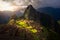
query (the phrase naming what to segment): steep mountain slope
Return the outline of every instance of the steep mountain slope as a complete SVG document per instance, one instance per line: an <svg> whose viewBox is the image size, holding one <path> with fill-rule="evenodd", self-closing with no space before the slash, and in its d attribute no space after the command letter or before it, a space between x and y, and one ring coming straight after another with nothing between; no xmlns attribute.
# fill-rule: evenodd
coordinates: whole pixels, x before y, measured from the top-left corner
<svg viewBox="0 0 60 40"><path fill-rule="evenodd" d="M41 12L49 14L53 16L55 20L60 20L60 8L56 8L50 7L44 7L42 8L38 8L37 10Z"/></svg>
<svg viewBox="0 0 60 40"><path fill-rule="evenodd" d="M22 16L24 14L19 11L21 10L18 10L13 12L9 11L0 11L0 24L6 24L9 20L11 16L16 15L18 17Z"/></svg>
<svg viewBox="0 0 60 40"><path fill-rule="evenodd" d="M1 12L0 13L0 24L6 24L8 22L9 16Z"/></svg>
<svg viewBox="0 0 60 40"><path fill-rule="evenodd" d="M39 22L41 22L39 23L49 29L51 29L57 32L60 32L59 30L60 30L59 24L55 21L53 17L47 14L39 12L34 9L32 5L29 5L26 9L24 13L25 20L26 19L33 20Z"/></svg>

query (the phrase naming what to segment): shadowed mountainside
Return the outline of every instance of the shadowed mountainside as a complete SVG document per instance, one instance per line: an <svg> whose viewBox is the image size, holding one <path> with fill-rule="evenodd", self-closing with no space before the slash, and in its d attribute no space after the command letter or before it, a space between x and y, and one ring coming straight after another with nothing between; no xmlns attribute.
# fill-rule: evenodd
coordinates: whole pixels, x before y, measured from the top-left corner
<svg viewBox="0 0 60 40"><path fill-rule="evenodd" d="M6 24L8 22L9 16L1 12L0 13L0 24Z"/></svg>
<svg viewBox="0 0 60 40"><path fill-rule="evenodd" d="M26 19L33 20L39 22L41 22L39 23L49 29L51 29L55 31L60 33L59 29L60 31L60 26L57 22L52 16L45 13L42 13L35 10L32 6L33 5L29 5L26 9L24 13L25 20Z"/></svg>
<svg viewBox="0 0 60 40"><path fill-rule="evenodd" d="M21 10L18 10L13 12L9 11L0 11L0 24L5 24L9 21L11 16L16 15L18 17L22 16L24 14L19 11Z"/></svg>
<svg viewBox="0 0 60 40"><path fill-rule="evenodd" d="M50 7L45 7L43 8L38 8L37 10L41 12L49 14L53 16L55 20L60 20L60 8L56 8Z"/></svg>

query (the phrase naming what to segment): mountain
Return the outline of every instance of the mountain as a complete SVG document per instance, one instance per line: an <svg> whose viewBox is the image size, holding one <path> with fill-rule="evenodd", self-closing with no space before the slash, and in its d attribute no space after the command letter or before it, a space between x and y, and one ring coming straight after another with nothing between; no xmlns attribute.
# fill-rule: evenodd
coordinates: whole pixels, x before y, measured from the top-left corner
<svg viewBox="0 0 60 40"><path fill-rule="evenodd" d="M44 7L42 8L38 8L37 10L41 12L49 14L53 16L55 20L60 20L60 8L56 8L50 7Z"/></svg>
<svg viewBox="0 0 60 40"><path fill-rule="evenodd" d="M0 13L0 24L6 24L8 22L9 16L8 15L1 12Z"/></svg>
<svg viewBox="0 0 60 40"><path fill-rule="evenodd" d="M16 15L18 17L22 16L24 14L19 11L21 10L18 10L13 12L9 11L0 11L0 24L5 24L9 21L11 16Z"/></svg>
<svg viewBox="0 0 60 40"><path fill-rule="evenodd" d="M37 22L41 22L39 23L49 29L51 29L57 32L60 32L59 29L60 29L59 25L54 18L50 15L46 13L40 12L39 12L35 9L34 9L32 5L29 5L26 9L24 13L25 20L26 19L33 20Z"/></svg>

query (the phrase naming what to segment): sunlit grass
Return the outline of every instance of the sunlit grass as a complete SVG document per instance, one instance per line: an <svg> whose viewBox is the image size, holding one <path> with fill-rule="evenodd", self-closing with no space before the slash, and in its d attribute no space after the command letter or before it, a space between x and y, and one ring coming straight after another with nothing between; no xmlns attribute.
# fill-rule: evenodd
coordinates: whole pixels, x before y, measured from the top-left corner
<svg viewBox="0 0 60 40"><path fill-rule="evenodd" d="M60 25L60 20L58 21L57 21Z"/></svg>
<svg viewBox="0 0 60 40"><path fill-rule="evenodd" d="M32 33L33 38L34 36L34 40L40 40L39 36L37 36L37 34L38 30L35 28L32 27L34 26L29 25L28 21L29 22L28 20L18 20L20 21L16 21L17 26L21 27L19 28L24 28L30 32L31 33ZM29 21L32 22L34 21Z"/></svg>
<svg viewBox="0 0 60 40"><path fill-rule="evenodd" d="M28 26L30 27L25 27L28 29L32 29L32 26Z"/></svg>
<svg viewBox="0 0 60 40"><path fill-rule="evenodd" d="M11 19L8 23L9 25L13 25L14 23L14 19Z"/></svg>
<svg viewBox="0 0 60 40"><path fill-rule="evenodd" d="M23 19L19 20L12 20L14 19L10 20L8 24L10 25L11 23L11 25L15 24L16 27L20 29L18 30L23 30L24 34L23 32L23 35L26 33L30 33L33 37L34 40L39 40L44 38L42 37L47 38L47 32L48 34L47 29L43 28L39 23L35 22L32 20ZM18 33L21 34L21 33L22 32ZM42 31L43 29L43 33ZM31 23L32 23L32 24L31 25ZM41 27L42 27L42 28L41 29ZM26 31L27 32L25 32L25 31ZM39 37L39 35L40 35L40 36ZM40 39L40 37L41 37L41 38Z"/></svg>
<svg viewBox="0 0 60 40"><path fill-rule="evenodd" d="M20 21L16 21L17 26L21 27L19 28L24 28L28 30L33 33L37 33L37 30L36 29L32 29L34 28L30 25L24 20L18 20Z"/></svg>
<svg viewBox="0 0 60 40"><path fill-rule="evenodd" d="M37 31L38 30L34 29L29 30L33 33L37 33Z"/></svg>

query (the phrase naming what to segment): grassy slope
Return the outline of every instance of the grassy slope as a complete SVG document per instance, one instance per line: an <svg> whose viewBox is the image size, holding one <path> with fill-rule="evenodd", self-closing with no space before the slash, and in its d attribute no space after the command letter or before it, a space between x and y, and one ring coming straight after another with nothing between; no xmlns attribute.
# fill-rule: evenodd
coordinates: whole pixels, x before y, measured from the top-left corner
<svg viewBox="0 0 60 40"><path fill-rule="evenodd" d="M15 22L14 23L14 19L11 23L11 19L8 24L4 25L0 25L0 40L9 40L7 39L14 40L59 40L60 39L58 34L54 32L47 30L47 28L45 28L45 27L40 25L39 23L29 20L25 20L23 21L19 20ZM19 22L18 23L18 21L19 21ZM21 23L22 22L24 23ZM26 22L26 23L25 24L25 22ZM10 24L11 24L11 25L10 26ZM24 25L24 26L23 27L23 25ZM30 28L30 26L31 26L31 27ZM36 30L37 30L37 31L36 32ZM1 39L2 38L4 39Z"/></svg>

